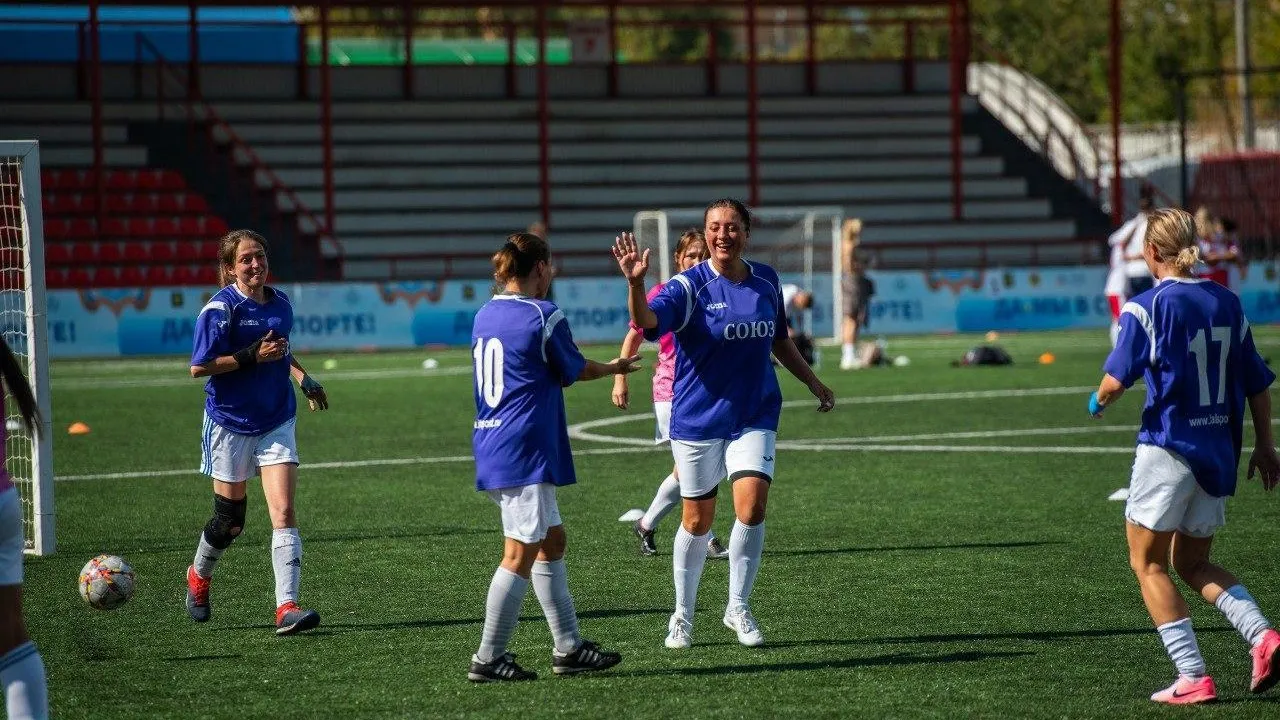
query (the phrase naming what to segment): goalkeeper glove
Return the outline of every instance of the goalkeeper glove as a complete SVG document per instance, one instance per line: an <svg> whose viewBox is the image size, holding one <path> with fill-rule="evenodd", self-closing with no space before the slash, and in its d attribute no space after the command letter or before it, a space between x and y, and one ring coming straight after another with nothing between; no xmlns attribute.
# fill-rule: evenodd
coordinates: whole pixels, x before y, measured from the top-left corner
<svg viewBox="0 0 1280 720"><path fill-rule="evenodd" d="M1100 418L1106 406L1100 402L1098 398L1098 394L1095 390L1089 398L1088 411L1091 416L1096 418Z"/></svg>

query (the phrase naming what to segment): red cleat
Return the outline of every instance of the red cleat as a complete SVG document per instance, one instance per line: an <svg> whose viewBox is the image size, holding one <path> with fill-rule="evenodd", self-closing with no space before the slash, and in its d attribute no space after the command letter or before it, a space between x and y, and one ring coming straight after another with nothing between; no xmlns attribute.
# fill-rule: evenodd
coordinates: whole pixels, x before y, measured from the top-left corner
<svg viewBox="0 0 1280 720"><path fill-rule="evenodd" d="M209 600L209 593L211 578L205 578L198 575L193 565L188 568L186 576L187 581L186 608L191 618L197 622L205 622L209 620L211 613L211 608Z"/></svg>
<svg viewBox="0 0 1280 720"><path fill-rule="evenodd" d="M1280 633L1273 629L1268 629L1264 634L1260 643L1252 649L1253 670L1250 690L1254 693L1266 692L1280 682Z"/></svg>

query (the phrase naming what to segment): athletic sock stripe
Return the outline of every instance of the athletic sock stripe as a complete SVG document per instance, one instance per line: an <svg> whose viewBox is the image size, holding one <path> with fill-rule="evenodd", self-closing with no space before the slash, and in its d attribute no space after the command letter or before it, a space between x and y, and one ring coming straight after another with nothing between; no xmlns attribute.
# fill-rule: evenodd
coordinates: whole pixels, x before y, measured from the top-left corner
<svg viewBox="0 0 1280 720"><path fill-rule="evenodd" d="M0 672L4 671L34 655L38 654L38 650L33 641L28 641L8 653L2 658L0 658Z"/></svg>

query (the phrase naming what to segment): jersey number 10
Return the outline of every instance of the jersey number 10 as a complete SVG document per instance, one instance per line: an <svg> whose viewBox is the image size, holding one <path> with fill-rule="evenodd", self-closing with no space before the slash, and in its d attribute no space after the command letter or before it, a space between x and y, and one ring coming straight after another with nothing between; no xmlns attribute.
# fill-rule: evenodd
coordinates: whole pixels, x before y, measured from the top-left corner
<svg viewBox="0 0 1280 720"><path fill-rule="evenodd" d="M1205 329L1198 330L1190 344L1190 350L1195 359L1198 373L1200 406L1207 406L1224 403L1226 399L1226 374L1232 331L1230 327L1215 326L1209 329L1212 342L1220 346L1218 357L1218 396L1216 400L1212 397L1209 385L1208 372L1209 355Z"/></svg>
<svg viewBox="0 0 1280 720"><path fill-rule="evenodd" d="M504 350L501 341L495 337L487 340L481 338L476 341L473 354L477 389L481 397L490 408L496 408L500 402L504 388L503 381L503 360Z"/></svg>

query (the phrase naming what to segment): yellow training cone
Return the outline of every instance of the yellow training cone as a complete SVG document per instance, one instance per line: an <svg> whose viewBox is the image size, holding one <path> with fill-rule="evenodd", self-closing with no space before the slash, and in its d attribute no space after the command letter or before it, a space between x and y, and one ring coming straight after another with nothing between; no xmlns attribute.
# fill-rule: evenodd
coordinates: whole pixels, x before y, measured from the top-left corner
<svg viewBox="0 0 1280 720"><path fill-rule="evenodd" d="M79 435L88 434L90 431L90 427L86 424L82 422L75 422L68 427L68 434L73 435Z"/></svg>
<svg viewBox="0 0 1280 720"><path fill-rule="evenodd" d="M985 337L986 341L991 342L996 342L999 338L999 333L995 331L989 331Z"/></svg>
<svg viewBox="0 0 1280 720"><path fill-rule="evenodd" d="M1053 364L1057 358L1050 352L1046 352L1039 356L1039 363L1046 365Z"/></svg>

